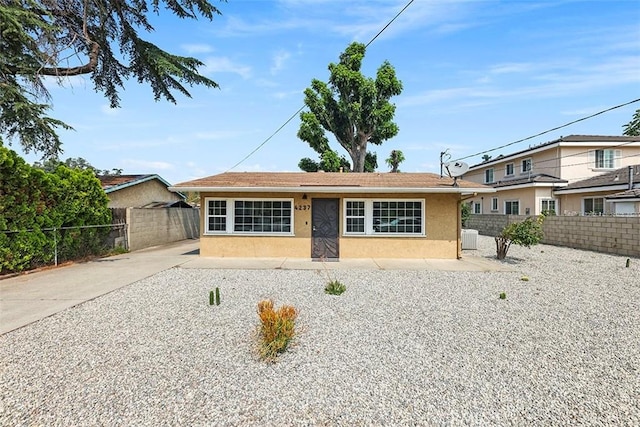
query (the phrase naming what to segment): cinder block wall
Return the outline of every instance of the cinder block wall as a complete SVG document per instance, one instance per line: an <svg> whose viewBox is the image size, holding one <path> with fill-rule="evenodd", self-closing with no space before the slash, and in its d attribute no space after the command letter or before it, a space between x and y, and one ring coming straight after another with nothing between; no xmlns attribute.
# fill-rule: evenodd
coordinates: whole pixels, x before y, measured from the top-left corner
<svg viewBox="0 0 640 427"><path fill-rule="evenodd" d="M544 236L542 243L554 245L634 257L640 258L640 216L548 216L543 223ZM507 224L517 221L525 220L526 216L501 215L472 215L465 228L477 229L481 235L497 236Z"/></svg>
<svg viewBox="0 0 640 427"><path fill-rule="evenodd" d="M127 208L127 217L129 250L133 251L164 244L187 239L194 239L199 237L199 209L175 208Z"/></svg>

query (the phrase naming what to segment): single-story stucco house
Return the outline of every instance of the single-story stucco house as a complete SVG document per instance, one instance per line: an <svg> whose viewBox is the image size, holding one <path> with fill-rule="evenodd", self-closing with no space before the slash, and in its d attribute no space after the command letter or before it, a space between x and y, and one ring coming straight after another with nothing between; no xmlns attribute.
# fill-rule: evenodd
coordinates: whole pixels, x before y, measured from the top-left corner
<svg viewBox="0 0 640 427"><path fill-rule="evenodd" d="M200 193L201 211L200 255L215 257L290 257L335 260L342 258L430 258L455 259L461 256L461 228L460 205L465 198L482 193L496 192L493 188L468 181L443 178L433 173L386 173L228 172L171 186L172 191Z"/></svg>

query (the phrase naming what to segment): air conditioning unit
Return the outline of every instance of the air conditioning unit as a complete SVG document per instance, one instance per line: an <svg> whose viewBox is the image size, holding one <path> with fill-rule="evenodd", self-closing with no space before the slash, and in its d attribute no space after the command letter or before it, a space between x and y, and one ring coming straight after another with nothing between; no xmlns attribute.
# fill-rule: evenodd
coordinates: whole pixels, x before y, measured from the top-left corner
<svg viewBox="0 0 640 427"><path fill-rule="evenodd" d="M477 250L478 230L466 229L462 229L461 242L462 249Z"/></svg>

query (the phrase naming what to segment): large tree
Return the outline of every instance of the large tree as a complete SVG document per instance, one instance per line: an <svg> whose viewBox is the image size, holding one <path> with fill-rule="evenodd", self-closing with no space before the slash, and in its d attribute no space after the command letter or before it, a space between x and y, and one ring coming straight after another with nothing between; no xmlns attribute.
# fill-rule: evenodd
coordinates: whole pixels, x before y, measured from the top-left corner
<svg viewBox="0 0 640 427"><path fill-rule="evenodd" d="M364 76L360 71L366 48L364 44L352 43L340 56L339 63L331 63L328 67L330 75L328 84L314 78L310 87L304 91L305 104L309 111L300 113L301 123L298 133L298 137L309 144L315 151L321 154L331 150L325 131L332 132L338 142L347 152L351 158L352 172L365 172L368 142L378 145L398 134L398 127L393 121L396 106L389 101L392 96L400 95L403 85L396 77L394 68L387 60L378 68L375 80Z"/></svg>
<svg viewBox="0 0 640 427"><path fill-rule="evenodd" d="M640 109L637 109L631 121L623 127L624 131L623 130L623 135L628 136L640 136Z"/></svg>
<svg viewBox="0 0 640 427"><path fill-rule="evenodd" d="M180 18L196 19L201 17L211 20L221 12L207 0L21 0L0 0L0 145L4 135L10 141L17 138L26 153L33 151L41 153L44 158L56 158L61 152L61 142L57 134L57 128L71 128L64 123L47 115L51 99L45 83L47 78L55 79L60 84L69 76L88 75L94 84L94 89L105 96L113 109L121 104L119 94L125 80L133 78L151 87L156 100L163 99L176 103L175 94L191 95L185 86L202 85L208 87L218 87L215 82L199 74L197 69L204 64L195 58L173 55L140 37L139 33L155 31L147 16L151 13L157 14L164 7Z"/></svg>

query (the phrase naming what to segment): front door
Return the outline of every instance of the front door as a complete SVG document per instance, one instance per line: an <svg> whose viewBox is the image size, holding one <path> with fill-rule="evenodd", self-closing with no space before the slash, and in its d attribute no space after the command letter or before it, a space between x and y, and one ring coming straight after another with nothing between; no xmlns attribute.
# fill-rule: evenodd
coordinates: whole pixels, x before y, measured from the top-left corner
<svg viewBox="0 0 640 427"><path fill-rule="evenodd" d="M312 199L312 251L311 258L316 259L338 260L339 256L339 199Z"/></svg>

